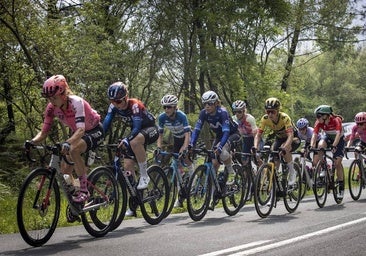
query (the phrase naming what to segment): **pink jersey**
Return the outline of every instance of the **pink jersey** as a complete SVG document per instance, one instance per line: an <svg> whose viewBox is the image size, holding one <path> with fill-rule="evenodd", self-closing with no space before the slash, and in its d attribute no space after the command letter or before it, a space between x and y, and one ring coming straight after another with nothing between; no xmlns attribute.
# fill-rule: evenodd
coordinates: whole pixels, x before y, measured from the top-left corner
<svg viewBox="0 0 366 256"><path fill-rule="evenodd" d="M362 129L359 129L357 125L357 124L353 126L352 129L350 137L350 140L354 140L357 134L359 135L361 141L365 143L366 143L366 130Z"/></svg>
<svg viewBox="0 0 366 256"><path fill-rule="evenodd" d="M43 132L48 132L51 128L52 123L54 118L57 117L62 123L70 128L74 133L77 128L83 128L87 131L91 130L99 124L100 120L100 115L93 109L91 107L89 103L80 97L75 95L68 96L67 109L63 111L61 108L57 107L50 103L48 104L44 113L44 121L42 129Z"/></svg>

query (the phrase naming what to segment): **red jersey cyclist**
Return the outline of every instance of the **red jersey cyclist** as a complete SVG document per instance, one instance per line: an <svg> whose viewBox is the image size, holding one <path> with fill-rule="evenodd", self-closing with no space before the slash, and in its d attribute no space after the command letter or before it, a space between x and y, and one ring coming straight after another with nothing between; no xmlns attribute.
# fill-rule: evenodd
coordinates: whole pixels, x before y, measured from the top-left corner
<svg viewBox="0 0 366 256"><path fill-rule="evenodd" d="M338 181L339 185L338 198L343 198L344 192L344 177L342 161L344 154L343 154L345 143L343 134L342 123L343 117L334 114L331 106L325 105L320 105L315 109L314 113L317 119L314 125L314 129L313 134L311 141L311 147L315 148L316 146L317 138L321 131L325 132L324 133L318 143L318 148L332 148L333 156L335 162L335 166L337 173ZM319 160L319 155L314 154L314 167Z"/></svg>
<svg viewBox="0 0 366 256"><path fill-rule="evenodd" d="M271 130L275 136L275 140L272 145L272 149L277 151L280 147L287 152L283 155L284 159L287 164L289 171L289 178L288 185L291 186L296 183L296 173L294 170L294 164L291 152L296 150L300 146L300 141L294 134L294 128L290 117L285 113L280 111L281 104L278 98L268 98L265 102L265 107L266 113L261 119L258 127L258 131L255 137L254 144L254 150L258 150L259 144L262 138L262 135L266 129Z"/></svg>
<svg viewBox="0 0 366 256"><path fill-rule="evenodd" d="M87 187L87 168L81 154L94 149L103 142L104 138L103 128L100 122L100 116L89 104L89 103L80 97L73 94L64 76L60 75L54 75L44 82L42 96L48 99L49 102L46 108L43 126L41 131L29 142L36 145L46 138L51 129L54 117L57 117L62 123L70 128L72 132L71 137L66 140L62 145L62 153L66 155L75 165L71 166L64 161L61 162L61 169L64 174L69 174L72 179L72 170L74 169L80 181L80 190L73 195L73 200L78 203L82 203L89 198L89 193Z"/></svg>
<svg viewBox="0 0 366 256"><path fill-rule="evenodd" d="M360 139L361 140L357 143L356 147L360 147L361 149L360 151L364 150L366 147L366 112L360 112L356 114L354 120L356 124L352 127L352 129L349 141L348 142L347 147L349 147L353 144L354 138L355 140L357 133ZM357 157L356 153L355 156Z"/></svg>

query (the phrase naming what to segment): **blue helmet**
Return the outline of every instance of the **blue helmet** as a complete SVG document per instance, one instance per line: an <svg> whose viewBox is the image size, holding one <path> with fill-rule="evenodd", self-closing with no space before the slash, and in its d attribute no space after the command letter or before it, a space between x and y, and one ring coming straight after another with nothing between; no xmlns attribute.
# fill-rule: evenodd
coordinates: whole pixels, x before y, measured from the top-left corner
<svg viewBox="0 0 366 256"><path fill-rule="evenodd" d="M122 99L123 98L127 95L127 86L121 82L116 82L109 86L108 90L107 95L110 100Z"/></svg>
<svg viewBox="0 0 366 256"><path fill-rule="evenodd" d="M296 125L298 129L302 129L308 126L309 125L309 121L305 118L300 118L296 123Z"/></svg>

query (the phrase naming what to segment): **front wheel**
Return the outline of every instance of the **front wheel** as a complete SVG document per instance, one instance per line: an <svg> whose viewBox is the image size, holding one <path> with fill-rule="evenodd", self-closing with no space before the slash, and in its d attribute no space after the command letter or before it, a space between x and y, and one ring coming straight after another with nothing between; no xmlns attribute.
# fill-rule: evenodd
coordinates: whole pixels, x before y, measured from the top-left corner
<svg viewBox="0 0 366 256"><path fill-rule="evenodd" d="M239 210L243 207L248 196L250 187L250 174L247 169L238 164L233 164L234 174L229 174L225 188L224 194L224 198L222 199L224 211L230 216L237 214Z"/></svg>
<svg viewBox="0 0 366 256"><path fill-rule="evenodd" d="M275 199L276 195L275 196L276 189L275 178L274 169L272 169L270 164L263 164L259 169L256 176L254 190L254 202L256 211L258 215L262 218L266 218L271 212L274 206Z"/></svg>
<svg viewBox="0 0 366 256"><path fill-rule="evenodd" d="M89 234L95 237L101 237L107 234L114 226L118 211L119 201L119 195L117 181L111 171L107 168L99 168L90 173L88 177L88 189L91 197L86 201L81 214L82 223Z"/></svg>
<svg viewBox="0 0 366 256"><path fill-rule="evenodd" d="M146 170L150 178L150 181L147 188L140 191L142 204L141 205L141 212L145 220L151 225L155 225L161 222L161 220L167 216L166 212L167 210L169 198L169 187L166 175L160 166L152 165Z"/></svg>
<svg viewBox="0 0 366 256"><path fill-rule="evenodd" d="M187 190L188 191L187 204L187 209L190 216L192 220L197 221L201 220L207 212L209 205L211 197L212 189L211 191L212 183L209 175L209 171L205 165L198 166L190 178Z"/></svg>
<svg viewBox="0 0 366 256"><path fill-rule="evenodd" d="M327 198L329 181L327 175L327 166L321 162L319 162L316 167L315 169L314 178L314 183L313 190L314 194L317 204L320 208L323 208L325 204Z"/></svg>
<svg viewBox="0 0 366 256"><path fill-rule="evenodd" d="M20 233L25 242L32 246L38 247L46 243L52 236L56 228L60 213L60 194L58 185L56 181L52 183L51 178L51 170L41 168L40 169L36 169L30 173L23 183L18 197L17 206L17 222Z"/></svg>
<svg viewBox="0 0 366 256"><path fill-rule="evenodd" d="M362 190L363 186L362 181L362 171L361 162L357 159L350 164L349 171L348 182L350 194L353 200L358 200L360 197Z"/></svg>
<svg viewBox="0 0 366 256"><path fill-rule="evenodd" d="M294 185L288 186L287 187L286 191L286 195L284 198L284 202L286 210L290 213L293 213L297 208L301 200L302 196L302 178L300 168L298 164L294 162L293 169L294 167L293 172L294 170L296 176ZM290 173L288 177L292 176L291 175Z"/></svg>

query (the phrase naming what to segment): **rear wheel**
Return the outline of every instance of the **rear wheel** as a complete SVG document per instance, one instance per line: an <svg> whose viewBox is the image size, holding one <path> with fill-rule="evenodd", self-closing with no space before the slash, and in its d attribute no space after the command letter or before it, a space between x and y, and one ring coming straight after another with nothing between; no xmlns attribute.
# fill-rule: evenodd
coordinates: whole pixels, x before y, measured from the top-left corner
<svg viewBox="0 0 366 256"><path fill-rule="evenodd" d="M361 162L357 159L352 162L349 168L348 183L350 194L353 200L358 200L360 197L362 190L362 185L363 187L362 180L362 175Z"/></svg>
<svg viewBox="0 0 366 256"><path fill-rule="evenodd" d="M56 228L60 213L60 197L59 188L57 182L51 183L51 174L50 170L41 168L42 169L36 169L29 174L22 186L18 197L17 208L17 222L20 234L29 245L38 247L46 243L52 236Z"/></svg>
<svg viewBox="0 0 366 256"><path fill-rule="evenodd" d="M302 178L300 168L298 164L296 163L295 162L293 167L296 175L296 180L295 184L291 186L287 186L286 192L286 196L284 198L284 202L286 210L290 213L294 212L297 208L301 200L302 192Z"/></svg>
<svg viewBox="0 0 366 256"><path fill-rule="evenodd" d="M167 178L164 172L161 167L156 165L151 165L147 170L150 180L149 184L147 188L139 191L141 198L142 203L141 206L141 212L145 220L151 225L155 225L161 222L161 220L167 216L167 210L169 198L169 188Z"/></svg>
<svg viewBox="0 0 366 256"><path fill-rule="evenodd" d="M211 192L212 182L209 175L209 171L205 165L201 165L195 170L191 177L189 181L188 187L187 208L189 215L193 221L197 221L201 220L207 212L209 206L212 190Z"/></svg>
<svg viewBox="0 0 366 256"><path fill-rule="evenodd" d="M260 217L265 218L270 214L274 206L275 198L276 187L275 180L275 176L272 169L270 164L263 164L259 169L256 176L254 191L254 200L255 208L257 213Z"/></svg>
<svg viewBox="0 0 366 256"><path fill-rule="evenodd" d="M88 177L88 189L91 197L85 203L81 217L83 225L89 234L95 237L101 237L107 234L114 226L118 211L119 201L119 194L117 181L111 171L107 168L99 168L90 173Z"/></svg>
<svg viewBox="0 0 366 256"><path fill-rule="evenodd" d="M314 194L317 204L320 208L323 208L325 204L327 198L329 181L328 182L327 171L327 166L321 162L319 162L316 167L314 174L314 183L313 190Z"/></svg>
<svg viewBox="0 0 366 256"><path fill-rule="evenodd" d="M233 164L234 174L229 174L225 188L223 202L223 207L226 213L230 216L234 215L245 205L245 201L248 196L250 185L250 173L246 171L247 170L238 164Z"/></svg>

